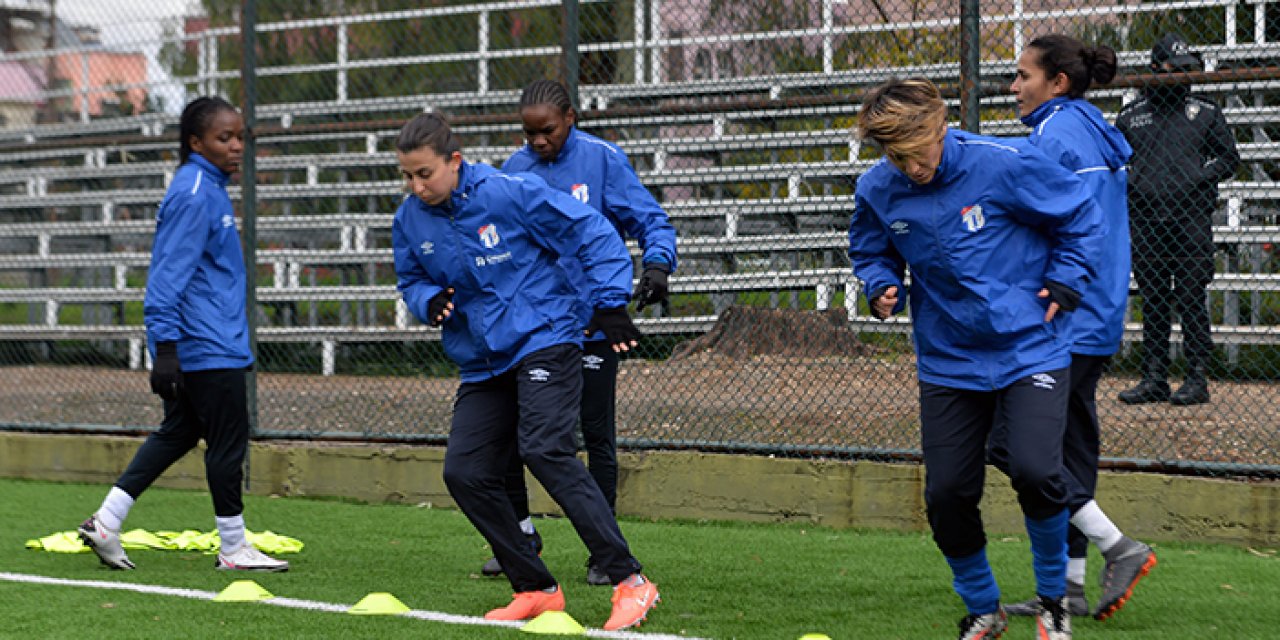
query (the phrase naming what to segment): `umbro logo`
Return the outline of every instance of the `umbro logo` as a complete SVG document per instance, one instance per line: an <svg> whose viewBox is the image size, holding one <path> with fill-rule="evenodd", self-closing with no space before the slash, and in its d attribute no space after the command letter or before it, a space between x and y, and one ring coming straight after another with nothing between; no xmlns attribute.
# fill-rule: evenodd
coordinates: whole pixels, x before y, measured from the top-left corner
<svg viewBox="0 0 1280 640"><path fill-rule="evenodd" d="M890 224L890 229L897 235L904 235L910 233L909 224L904 221L897 221Z"/></svg>
<svg viewBox="0 0 1280 640"><path fill-rule="evenodd" d="M546 382L550 380L551 374L549 371L541 368L535 368L527 371L527 373L531 382Z"/></svg>
<svg viewBox="0 0 1280 640"><path fill-rule="evenodd" d="M1031 376L1033 386L1044 389L1053 390L1056 385L1056 379L1050 375L1045 373L1038 373Z"/></svg>
<svg viewBox="0 0 1280 640"><path fill-rule="evenodd" d="M593 370L600 370L603 363L604 363L604 359L595 355L585 355L582 361L584 369Z"/></svg>
<svg viewBox="0 0 1280 640"><path fill-rule="evenodd" d="M234 220L233 215L227 214L222 216L221 223L224 228L229 228L234 226Z"/></svg>
<svg viewBox="0 0 1280 640"><path fill-rule="evenodd" d="M420 246L421 251L423 255L430 255L434 253L434 246L432 242L428 241L424 241Z"/></svg>

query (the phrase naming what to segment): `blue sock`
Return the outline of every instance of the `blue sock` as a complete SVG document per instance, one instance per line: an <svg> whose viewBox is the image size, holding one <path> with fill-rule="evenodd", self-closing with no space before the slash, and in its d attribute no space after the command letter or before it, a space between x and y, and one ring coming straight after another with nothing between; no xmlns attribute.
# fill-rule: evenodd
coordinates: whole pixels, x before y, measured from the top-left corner
<svg viewBox="0 0 1280 640"><path fill-rule="evenodd" d="M965 604L970 614L981 615L995 612L999 606L1000 593L983 547L982 549L973 555L959 558L946 558L953 572L953 587Z"/></svg>
<svg viewBox="0 0 1280 640"><path fill-rule="evenodd" d="M1026 528L1030 538L1037 595L1055 599L1065 596L1067 560L1067 532L1069 513L1067 509L1063 509L1059 514L1043 520L1025 519Z"/></svg>

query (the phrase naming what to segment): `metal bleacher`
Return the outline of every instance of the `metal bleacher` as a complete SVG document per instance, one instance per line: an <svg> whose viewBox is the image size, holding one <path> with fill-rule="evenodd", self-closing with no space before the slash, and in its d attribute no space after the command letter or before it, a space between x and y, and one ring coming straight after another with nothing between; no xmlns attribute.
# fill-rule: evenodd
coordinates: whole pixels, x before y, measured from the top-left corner
<svg viewBox="0 0 1280 640"><path fill-rule="evenodd" d="M906 319L880 323L859 312L859 288L848 267L846 229L854 181L875 159L849 133L862 90L891 76L924 75L954 86L958 64L933 65L646 84L581 86L581 127L615 141L629 154L642 180L663 203L680 235L681 271L671 279L672 295L707 298L712 312L675 316L643 315L636 322L647 333L686 334L708 331L725 307L747 295L768 297L766 304L827 308L843 304L860 331L906 331ZM392 213L403 192L391 143L404 116L429 108L449 110L468 159L499 165L520 143L515 90L263 105L257 109L256 257L261 278L256 297L264 309L258 339L269 342L315 342L322 349L325 373L331 373L334 344L436 338L439 331L416 324L400 303L391 266L390 235ZM151 115L0 131L0 305L26 306L28 322L0 325L0 340L127 340L132 367L144 366L143 327L124 318L139 317L156 207L173 172L177 122L173 115ZM1262 172L1223 184L1214 241L1227 246L1280 245L1280 185ZM1242 61L1280 60L1277 46L1222 45L1203 48L1216 70L1196 77L1197 88L1218 97L1280 92L1280 75L1271 70L1244 75L1231 67ZM1280 273L1234 269L1219 272L1210 291L1226 297L1280 291ZM1146 51L1120 52L1129 79L1091 93L1110 117L1141 83ZM1214 327L1215 339L1226 344L1280 344L1280 326L1229 323ZM1240 132L1280 124L1280 107L1226 102L1227 121ZM1239 146L1244 164L1280 164L1280 143L1256 137ZM1025 126L1011 117L983 121L984 134L1025 135ZM985 89L984 108L1010 107L1004 88L994 81ZM319 321L305 310L333 304L347 310ZM1014 65L1003 61L983 70L989 77L1008 78ZM68 321L66 310L77 307L100 309ZM1127 326L1130 339L1141 338L1138 325Z"/></svg>

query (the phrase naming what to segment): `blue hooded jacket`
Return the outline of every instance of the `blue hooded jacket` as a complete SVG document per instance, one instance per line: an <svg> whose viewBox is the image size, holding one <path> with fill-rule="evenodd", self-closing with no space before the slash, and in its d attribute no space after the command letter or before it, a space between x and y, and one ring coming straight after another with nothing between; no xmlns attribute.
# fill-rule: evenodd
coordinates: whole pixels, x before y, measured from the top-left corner
<svg viewBox="0 0 1280 640"><path fill-rule="evenodd" d="M919 186L884 158L858 180L849 235L851 262L868 295L889 286L898 286L900 300L910 300L919 380L958 389L987 391L1001 389L1029 374L1068 367L1071 355L1066 313L1058 313L1050 323L1042 321L1049 302L1036 296L1050 279L1081 293L1092 276L1102 240L1101 212L1082 181L1023 140L1003 140L948 129L939 166L931 183ZM912 283L909 291L903 287L904 270L910 264Z"/></svg>
<svg viewBox="0 0 1280 640"><path fill-rule="evenodd" d="M611 143L571 127L564 144L554 161L545 161L527 145L516 152L503 164L502 170L507 173L528 172L539 176L554 188L569 194L603 214L622 238L631 237L637 239L642 251L642 264L657 264L665 267L673 274L677 266L676 232L666 213L648 190L643 186L624 152ZM579 275L574 284L581 289L586 284ZM583 325L590 319L590 309L584 309ZM568 266L572 274L580 274L582 269ZM599 333L592 339L603 339L603 334Z"/></svg>
<svg viewBox="0 0 1280 640"><path fill-rule="evenodd" d="M443 324L443 343L447 354L460 368L463 382L474 382L500 375L534 352L563 343L582 344L582 324L577 315L579 293L559 256L574 255L582 267L587 302L591 309L622 307L629 301L632 265L622 241L602 216L533 175L508 176L489 166L462 162L456 190L442 206L429 205L414 195L406 196L393 220L393 251L399 289L411 314L427 323L430 300L445 288L454 287L454 312Z"/></svg>
<svg viewBox="0 0 1280 640"><path fill-rule="evenodd" d="M1084 100L1058 96L1042 104L1021 121L1034 130L1029 137L1030 142L1052 159L1074 172L1083 180L1102 210L1105 235L1101 256L1096 262L1099 274L1082 293L1081 305L1069 317L1074 345L1072 352L1084 355L1109 356L1117 351L1122 340L1130 283L1130 237L1127 192L1127 172L1125 166L1132 155L1132 149L1122 133L1107 122L1095 106Z"/></svg>
<svg viewBox="0 0 1280 640"><path fill-rule="evenodd" d="M144 321L147 328L148 347L154 358L156 342L176 342L180 365L184 371L243 368L254 362L250 351L246 306L246 271L232 204L226 191L229 175L195 152L177 169L159 208L144 301Z"/></svg>

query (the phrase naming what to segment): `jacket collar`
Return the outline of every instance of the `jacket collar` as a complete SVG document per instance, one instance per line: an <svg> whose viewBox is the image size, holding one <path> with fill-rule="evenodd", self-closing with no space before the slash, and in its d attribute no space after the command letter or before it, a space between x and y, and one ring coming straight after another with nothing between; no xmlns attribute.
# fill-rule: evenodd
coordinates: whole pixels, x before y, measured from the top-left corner
<svg viewBox="0 0 1280 640"><path fill-rule="evenodd" d="M1059 110L1072 99L1066 96L1058 96L1046 101L1039 106L1031 113L1020 119L1023 124L1029 127L1035 128L1051 115Z"/></svg>
<svg viewBox="0 0 1280 640"><path fill-rule="evenodd" d="M556 161L562 161L575 151L579 143L580 134L575 125L571 125L569 132L563 145L556 157Z"/></svg>
<svg viewBox="0 0 1280 640"><path fill-rule="evenodd" d="M198 153L193 151L188 157L187 163L195 165L212 178L220 187L225 187L229 181L230 175L223 171L208 160Z"/></svg>
<svg viewBox="0 0 1280 640"><path fill-rule="evenodd" d="M933 188L943 185L958 173L961 161L959 157L961 152L959 145L957 131L948 126L943 141L943 151L941 160L932 181L925 185L917 185L923 188Z"/></svg>

